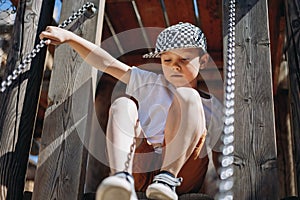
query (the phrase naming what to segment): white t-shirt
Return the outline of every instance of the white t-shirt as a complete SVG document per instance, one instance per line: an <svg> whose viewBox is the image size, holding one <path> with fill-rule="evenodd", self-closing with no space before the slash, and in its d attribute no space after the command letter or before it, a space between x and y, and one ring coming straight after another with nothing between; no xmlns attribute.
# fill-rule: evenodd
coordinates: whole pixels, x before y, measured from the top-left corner
<svg viewBox="0 0 300 200"><path fill-rule="evenodd" d="M138 112L141 125L147 139L151 143L163 143L164 137L164 132L168 111L173 99L175 88L173 85L168 82L162 74L158 74L140 69L136 67L132 67L131 76L126 88L126 93L137 100L139 104L139 108ZM206 127L208 131L206 139L206 145L208 150L211 149L218 151L223 124L222 120L223 112L221 103L211 95L201 92L202 102L206 119Z"/></svg>

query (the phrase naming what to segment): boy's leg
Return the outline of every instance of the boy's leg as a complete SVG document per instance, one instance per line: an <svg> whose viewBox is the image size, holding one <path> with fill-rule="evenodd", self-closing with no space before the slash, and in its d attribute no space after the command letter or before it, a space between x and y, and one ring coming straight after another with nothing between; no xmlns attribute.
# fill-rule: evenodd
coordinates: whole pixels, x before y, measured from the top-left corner
<svg viewBox="0 0 300 200"><path fill-rule="evenodd" d="M111 171L111 174L125 170L125 164L128 160L128 156L130 153L132 158L128 164L127 172L132 173L133 154L137 145L132 146L133 143L136 137L138 137L141 131L140 127L138 123L138 116L137 107L134 101L130 99L125 97L121 97L114 101L110 108L106 134L107 140L107 147L108 159ZM139 143L141 141L135 141Z"/></svg>
<svg viewBox="0 0 300 200"><path fill-rule="evenodd" d="M202 135L206 133L205 122L205 117L201 99L200 96L196 90L189 88L182 88L177 88L177 92L175 96L174 100L169 110L165 131L165 147L163 164L161 170L168 171L176 176L177 176L180 170L185 163L193 153Z"/></svg>
<svg viewBox="0 0 300 200"><path fill-rule="evenodd" d="M161 173L154 178L154 183L150 185L146 191L148 198L172 199L176 199L178 198L175 192L175 187L180 185L181 180L176 178L181 169L189 158L190 158L195 150L199 151L202 148L206 133L204 112L200 96L195 89L181 87L176 89L176 93L168 114L165 130L165 139L164 156ZM199 141L202 141L200 145L199 147Z"/></svg>
<svg viewBox="0 0 300 200"><path fill-rule="evenodd" d="M108 159L111 171L112 176L109 177L103 180L97 190L96 198L97 200L114 199L137 200L137 198L134 189L134 181L132 175L132 169L133 157L136 146L140 142L135 139L141 131L138 121L138 117L137 108L136 104L130 99L125 97L121 97L114 102L111 106L109 113L109 117L107 127L107 147ZM129 155L131 158L127 159ZM132 143L136 142L137 144Z"/></svg>

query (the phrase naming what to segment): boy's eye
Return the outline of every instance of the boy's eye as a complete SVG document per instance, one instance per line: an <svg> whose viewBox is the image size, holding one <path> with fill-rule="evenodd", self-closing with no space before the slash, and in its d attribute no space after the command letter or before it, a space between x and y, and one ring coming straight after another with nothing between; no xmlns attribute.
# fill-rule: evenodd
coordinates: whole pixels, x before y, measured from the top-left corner
<svg viewBox="0 0 300 200"><path fill-rule="evenodd" d="M164 62L170 62L172 60L170 59L164 59Z"/></svg>
<svg viewBox="0 0 300 200"><path fill-rule="evenodd" d="M188 58L182 58L182 61L190 61L190 58L186 57Z"/></svg>

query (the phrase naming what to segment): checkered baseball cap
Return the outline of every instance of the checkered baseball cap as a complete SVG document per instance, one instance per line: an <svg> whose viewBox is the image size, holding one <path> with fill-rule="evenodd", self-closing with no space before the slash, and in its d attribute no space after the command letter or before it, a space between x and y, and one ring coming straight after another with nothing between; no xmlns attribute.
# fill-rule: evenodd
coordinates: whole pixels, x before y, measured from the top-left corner
<svg viewBox="0 0 300 200"><path fill-rule="evenodd" d="M202 48L205 53L207 49L206 37L200 28L193 25L189 23L185 23L181 22L177 24L169 27L165 29L158 35L156 43L155 51L147 54L143 55L143 58L159 58L161 53L171 50L175 49L184 48Z"/></svg>

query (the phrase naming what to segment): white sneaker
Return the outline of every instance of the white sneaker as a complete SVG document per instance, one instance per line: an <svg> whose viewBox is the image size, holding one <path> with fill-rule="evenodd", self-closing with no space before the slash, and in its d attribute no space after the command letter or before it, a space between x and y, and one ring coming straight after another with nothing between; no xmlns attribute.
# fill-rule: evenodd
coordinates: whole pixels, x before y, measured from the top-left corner
<svg viewBox="0 0 300 200"><path fill-rule="evenodd" d="M102 182L98 188L96 194L96 200L137 200L136 191L135 193L134 185L134 181L133 177L129 173L123 172L119 172L112 176L108 177L102 181Z"/></svg>
<svg viewBox="0 0 300 200"><path fill-rule="evenodd" d="M176 178L167 172L162 172L154 177L153 182L153 183L148 186L146 192L146 194L147 198L151 199L162 200L178 200L178 197L175 190L176 188L176 186L180 186L183 179L181 178Z"/></svg>

